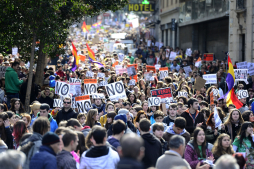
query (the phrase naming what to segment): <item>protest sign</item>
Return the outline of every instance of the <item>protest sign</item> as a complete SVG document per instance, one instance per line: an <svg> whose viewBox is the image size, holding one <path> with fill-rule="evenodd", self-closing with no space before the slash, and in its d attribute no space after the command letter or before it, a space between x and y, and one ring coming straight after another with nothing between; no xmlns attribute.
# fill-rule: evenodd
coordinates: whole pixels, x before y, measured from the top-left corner
<svg viewBox="0 0 254 169"><path fill-rule="evenodd" d="M177 55L176 52L171 51L170 54L169 60L174 60L175 59Z"/></svg>
<svg viewBox="0 0 254 169"><path fill-rule="evenodd" d="M160 106L161 100L161 98L159 97L152 97L148 98L148 107L155 106Z"/></svg>
<svg viewBox="0 0 254 169"><path fill-rule="evenodd" d="M73 95L71 96L80 96L82 92L81 91L81 83L70 83L70 89L69 93Z"/></svg>
<svg viewBox="0 0 254 169"><path fill-rule="evenodd" d="M69 83L81 83L83 81L81 79L71 78L69 78Z"/></svg>
<svg viewBox="0 0 254 169"><path fill-rule="evenodd" d="M245 81L246 84L248 84L247 78L248 70L249 69L234 69L235 78L235 82L240 81Z"/></svg>
<svg viewBox="0 0 254 169"><path fill-rule="evenodd" d="M200 91L203 86L204 88L204 86L206 82L207 81L202 78L198 76L195 80L195 82L193 88L199 91Z"/></svg>
<svg viewBox="0 0 254 169"><path fill-rule="evenodd" d="M122 81L117 81L119 82L112 83L105 86L105 88L110 100L113 101L119 101L117 100L121 98L122 99L127 98L125 91L125 89Z"/></svg>
<svg viewBox="0 0 254 169"><path fill-rule="evenodd" d="M5 77L6 69L9 67L4 66L0 66L0 78Z"/></svg>
<svg viewBox="0 0 254 169"><path fill-rule="evenodd" d="M103 81L99 82L98 86L100 87L101 86L105 86L109 83L106 81Z"/></svg>
<svg viewBox="0 0 254 169"><path fill-rule="evenodd" d="M118 56L119 61L122 62L124 59L124 54L123 53L119 53Z"/></svg>
<svg viewBox="0 0 254 169"><path fill-rule="evenodd" d="M183 67L184 70L186 75L185 77L189 77L189 73L193 71L192 70L190 66Z"/></svg>
<svg viewBox="0 0 254 169"><path fill-rule="evenodd" d="M136 64L129 64L131 65L127 65L127 67L131 67L134 66L136 71L137 71L137 69L138 65Z"/></svg>
<svg viewBox="0 0 254 169"><path fill-rule="evenodd" d="M159 97L161 98L161 102L165 103L167 97L168 98L171 100L173 100L173 97L171 92L171 88L163 88L161 89L151 90L151 96L154 97Z"/></svg>
<svg viewBox="0 0 254 169"><path fill-rule="evenodd" d="M52 68L54 73L56 70L56 65L49 65L47 66L48 70L50 68Z"/></svg>
<svg viewBox="0 0 254 169"><path fill-rule="evenodd" d="M120 74L127 73L127 68L121 68L123 69L118 69L118 73Z"/></svg>
<svg viewBox="0 0 254 169"><path fill-rule="evenodd" d="M155 66L150 66L146 65L147 72L153 71L153 73L156 73Z"/></svg>
<svg viewBox="0 0 254 169"><path fill-rule="evenodd" d="M188 98L188 93L185 91L179 91L178 94L179 97L183 96L184 97Z"/></svg>
<svg viewBox="0 0 254 169"><path fill-rule="evenodd" d="M105 99L105 95L101 93L95 93L97 94L92 94L92 99Z"/></svg>
<svg viewBox="0 0 254 169"><path fill-rule="evenodd" d="M57 94L61 96L65 96L64 97L68 95L70 90L70 84L66 83L67 82L56 81L55 90L55 94Z"/></svg>
<svg viewBox="0 0 254 169"><path fill-rule="evenodd" d="M136 75L136 71L134 66L129 67L127 68L127 72L129 76L133 76Z"/></svg>
<svg viewBox="0 0 254 169"><path fill-rule="evenodd" d="M93 77L94 75L95 74L91 71L87 71L86 73L86 77Z"/></svg>
<svg viewBox="0 0 254 169"><path fill-rule="evenodd" d="M187 48L189 49L186 49L186 54L187 56L191 56L192 54L192 52L191 48Z"/></svg>
<svg viewBox="0 0 254 169"><path fill-rule="evenodd" d="M104 78L105 76L105 74L103 73L98 73L97 76L99 78Z"/></svg>
<svg viewBox="0 0 254 169"><path fill-rule="evenodd" d="M214 116L215 124L215 128L220 128L222 123L222 122L219 116L216 106L214 108Z"/></svg>
<svg viewBox="0 0 254 169"><path fill-rule="evenodd" d="M150 48L151 44L151 40L148 40L147 42L147 46L149 46Z"/></svg>
<svg viewBox="0 0 254 169"><path fill-rule="evenodd" d="M248 69L247 65L248 67L248 65L247 61L243 62L236 63L237 69Z"/></svg>
<svg viewBox="0 0 254 169"><path fill-rule="evenodd" d="M17 47L13 47L12 50L12 55L17 55L18 51L18 48Z"/></svg>
<svg viewBox="0 0 254 169"><path fill-rule="evenodd" d="M248 72L249 76L253 76L254 74L254 67L252 67L248 69Z"/></svg>
<svg viewBox="0 0 254 169"><path fill-rule="evenodd" d="M91 107L92 109L92 105L90 101L90 97L89 95L85 95L83 96L75 97L76 105L79 113L87 113L87 112Z"/></svg>
<svg viewBox="0 0 254 169"><path fill-rule="evenodd" d="M97 80L95 79L85 79L84 82L84 95L90 95L94 93L97 93Z"/></svg>
<svg viewBox="0 0 254 169"><path fill-rule="evenodd" d="M161 65L157 64L155 66L156 71L157 69L158 71L161 67Z"/></svg>
<svg viewBox="0 0 254 169"><path fill-rule="evenodd" d="M151 72L145 72L144 75L145 81L150 81L153 76L153 73Z"/></svg>
<svg viewBox="0 0 254 169"><path fill-rule="evenodd" d="M206 82L205 84L217 84L217 74L209 74L207 75L203 75L203 79L207 81Z"/></svg>
<svg viewBox="0 0 254 169"><path fill-rule="evenodd" d="M160 75L160 79L162 80L166 77L168 76L168 67L163 67L165 68L161 68L159 69Z"/></svg>
<svg viewBox="0 0 254 169"><path fill-rule="evenodd" d="M131 81L130 79L128 86L132 85L135 86L136 81L133 79Z"/></svg>
<svg viewBox="0 0 254 169"><path fill-rule="evenodd" d="M115 68L116 74L119 74L119 69L122 69L122 65L116 65Z"/></svg>
<svg viewBox="0 0 254 169"><path fill-rule="evenodd" d="M61 107L59 108L63 107L63 103L61 99L54 99L53 106L54 107Z"/></svg>
<svg viewBox="0 0 254 169"><path fill-rule="evenodd" d="M203 57L204 55L204 61L213 61L214 59L214 54L212 53L204 53Z"/></svg>
<svg viewBox="0 0 254 169"><path fill-rule="evenodd" d="M249 97L248 92L248 90L240 90L236 93L238 94L238 99L247 98Z"/></svg>
<svg viewBox="0 0 254 169"><path fill-rule="evenodd" d="M249 69L253 67L254 67L254 63L248 62L247 65L248 70Z"/></svg>
<svg viewBox="0 0 254 169"><path fill-rule="evenodd" d="M214 88L213 90L212 88L213 96L218 96L219 92L219 90Z"/></svg>

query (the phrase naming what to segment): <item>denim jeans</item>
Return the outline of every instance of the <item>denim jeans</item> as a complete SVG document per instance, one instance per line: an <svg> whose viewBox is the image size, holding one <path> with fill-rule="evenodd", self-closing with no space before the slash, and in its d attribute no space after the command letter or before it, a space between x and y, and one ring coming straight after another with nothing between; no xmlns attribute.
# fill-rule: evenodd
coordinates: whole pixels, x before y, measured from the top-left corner
<svg viewBox="0 0 254 169"><path fill-rule="evenodd" d="M19 93L9 93L5 94L7 95L7 106L9 110L11 106L10 103L12 98L19 98Z"/></svg>

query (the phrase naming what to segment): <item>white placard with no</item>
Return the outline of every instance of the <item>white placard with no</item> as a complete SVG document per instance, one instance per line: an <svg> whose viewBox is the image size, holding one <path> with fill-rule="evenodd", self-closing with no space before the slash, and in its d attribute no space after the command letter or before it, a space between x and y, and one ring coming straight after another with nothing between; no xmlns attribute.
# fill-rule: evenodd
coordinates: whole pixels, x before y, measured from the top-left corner
<svg viewBox="0 0 254 169"><path fill-rule="evenodd" d="M69 94L70 88L70 84L69 84L65 82L56 81L55 90L55 94L57 94L61 96L65 97Z"/></svg>
<svg viewBox="0 0 254 169"><path fill-rule="evenodd" d="M160 106L161 100L161 98L159 97L151 97L149 98L148 99L148 105L149 107L154 106Z"/></svg>
<svg viewBox="0 0 254 169"><path fill-rule="evenodd" d="M209 74L207 75L203 75L203 79L207 80L206 81L205 85L206 84L217 84L217 75L215 74Z"/></svg>
<svg viewBox="0 0 254 169"><path fill-rule="evenodd" d="M120 81L106 85L106 91L108 95L110 100L113 101L117 101L121 98L122 99L127 98L125 91L125 89L122 81Z"/></svg>

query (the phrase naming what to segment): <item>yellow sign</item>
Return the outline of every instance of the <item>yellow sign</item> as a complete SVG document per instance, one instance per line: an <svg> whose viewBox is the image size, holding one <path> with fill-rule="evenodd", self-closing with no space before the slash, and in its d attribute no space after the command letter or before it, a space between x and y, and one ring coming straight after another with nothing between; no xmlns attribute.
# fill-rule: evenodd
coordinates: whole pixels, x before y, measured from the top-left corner
<svg viewBox="0 0 254 169"><path fill-rule="evenodd" d="M129 4L128 7L129 11L148 11L153 12L154 10L154 5L152 4Z"/></svg>
<svg viewBox="0 0 254 169"><path fill-rule="evenodd" d="M129 27L129 24L126 24L125 27Z"/></svg>

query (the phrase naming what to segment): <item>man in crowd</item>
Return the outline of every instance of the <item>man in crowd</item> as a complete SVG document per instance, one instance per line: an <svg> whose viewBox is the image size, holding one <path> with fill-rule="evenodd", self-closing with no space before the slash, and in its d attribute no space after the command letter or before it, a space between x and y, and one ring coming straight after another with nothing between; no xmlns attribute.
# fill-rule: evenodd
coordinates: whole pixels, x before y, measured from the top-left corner
<svg viewBox="0 0 254 169"><path fill-rule="evenodd" d="M7 97L7 105L9 109L10 107L10 102L12 98L19 98L20 85L25 81L26 81L26 78L23 78L23 80L19 80L17 72L19 68L19 62L14 62L10 68L9 66L6 70L5 77L5 90Z"/></svg>
<svg viewBox="0 0 254 169"><path fill-rule="evenodd" d="M58 125L61 121L65 120L69 120L71 118L75 118L76 120L78 113L75 112L71 107L71 98L67 97L65 99L64 97L63 104L63 108L57 113L56 120L56 121Z"/></svg>
<svg viewBox="0 0 254 169"><path fill-rule="evenodd" d="M61 142L60 144L60 139L57 134L50 132L49 132L45 134L42 139L42 145L39 150L39 153L36 153L32 158L30 162L30 169L56 169L57 167L56 155L60 152L60 148Z"/></svg>
<svg viewBox="0 0 254 169"><path fill-rule="evenodd" d="M65 80L64 77L65 79L66 75L62 70L62 66L60 65L56 68L58 68L58 72L57 70L56 75L59 75L61 79L61 80ZM69 80L69 79L68 78L68 80Z"/></svg>
<svg viewBox="0 0 254 169"><path fill-rule="evenodd" d="M94 103L92 104L92 108L90 109L97 109L99 114L103 115L107 114L106 113L105 106L106 108L105 102L104 104L102 98L96 98L94 99L93 97ZM88 109L87 111L89 111Z"/></svg>
<svg viewBox="0 0 254 169"><path fill-rule="evenodd" d="M204 115L198 112L199 105L198 100L194 98L190 98L188 101L188 105L189 109L188 109L184 112L183 112L181 116L186 119L186 129L191 135L196 127L202 127L205 131L206 129L206 123L204 117Z"/></svg>
<svg viewBox="0 0 254 169"><path fill-rule="evenodd" d="M100 126L94 126L91 131L91 137L90 141L93 143L93 147L92 147L88 150L82 154L82 156L80 160L80 168L107 168L114 169L116 168L116 164L120 161L118 153L111 149L110 147L106 146L107 135L106 134L106 129Z"/></svg>
<svg viewBox="0 0 254 169"><path fill-rule="evenodd" d="M42 116L40 117L45 117L49 119L50 125L50 130L51 132L55 132L55 131L58 127L57 123L53 118L50 113L50 108L48 104L44 103L45 104L41 104L40 109L40 111L34 119L32 119L30 126L32 126L34 121L39 117Z"/></svg>
<svg viewBox="0 0 254 169"><path fill-rule="evenodd" d="M77 133L74 132L70 130L69 131L65 131L64 135L62 137L62 141L64 146L62 151L58 154L56 158L57 158L57 168L60 169L76 169L76 162L73 157L71 153L69 152L74 151L75 151L78 145L78 141L79 141Z"/></svg>
<svg viewBox="0 0 254 169"><path fill-rule="evenodd" d="M141 164L141 160L144 156L145 147L144 149L144 143L143 139L142 139L135 134L133 133L129 133L131 134L125 134L120 141L120 145L117 149L119 154L121 158L118 164L117 165L117 169L127 169L125 168L134 169L144 169L144 167L142 163Z"/></svg>
<svg viewBox="0 0 254 169"><path fill-rule="evenodd" d="M167 125L167 126L171 126L173 125L175 120L177 116L177 104L173 103L169 105L169 109L168 116L164 117L163 122L164 123L168 124Z"/></svg>
<svg viewBox="0 0 254 169"><path fill-rule="evenodd" d="M16 150L10 150L6 151L2 153L0 153L0 159L1 169L22 169L24 163L26 159L26 157L24 153Z"/></svg>
<svg viewBox="0 0 254 169"><path fill-rule="evenodd" d="M117 148L119 145L120 147L120 140L124 134L125 130L126 130L126 126L124 122L121 120L118 120L114 121L112 125L112 129L113 135L108 138L107 140L109 143L110 144L114 147Z"/></svg>
<svg viewBox="0 0 254 169"><path fill-rule="evenodd" d="M53 97L54 95L51 91L50 93L50 88L48 87L46 87L44 91L41 92L41 97L37 100L41 103L46 103L51 107L49 108L53 108L54 101Z"/></svg>

